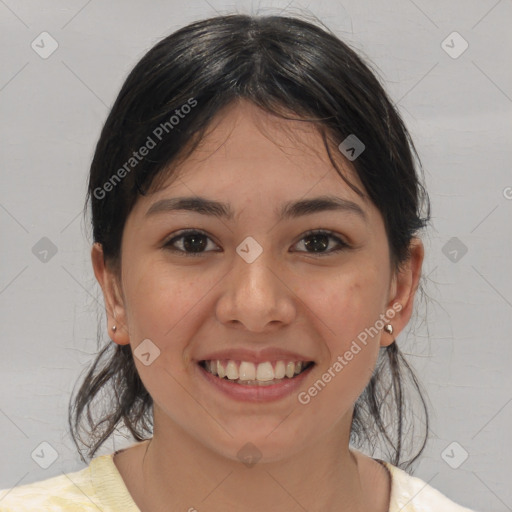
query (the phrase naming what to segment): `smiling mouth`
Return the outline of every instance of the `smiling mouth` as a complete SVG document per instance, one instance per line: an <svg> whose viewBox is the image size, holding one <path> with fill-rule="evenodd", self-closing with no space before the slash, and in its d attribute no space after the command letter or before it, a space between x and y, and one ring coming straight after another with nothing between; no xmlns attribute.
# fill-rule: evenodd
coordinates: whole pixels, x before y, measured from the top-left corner
<svg viewBox="0 0 512 512"><path fill-rule="evenodd" d="M228 360L204 360L197 362L204 370L220 379L237 384L252 386L268 386L278 384L285 381L293 379L307 370L315 364L313 361L276 361L272 362L268 361L256 364L251 362Z"/></svg>

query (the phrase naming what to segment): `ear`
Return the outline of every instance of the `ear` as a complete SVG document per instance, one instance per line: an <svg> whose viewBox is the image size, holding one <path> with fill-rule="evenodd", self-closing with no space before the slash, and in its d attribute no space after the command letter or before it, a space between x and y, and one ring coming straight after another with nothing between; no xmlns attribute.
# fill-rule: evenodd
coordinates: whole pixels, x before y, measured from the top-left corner
<svg viewBox="0 0 512 512"><path fill-rule="evenodd" d="M413 238L410 245L410 257L393 276L390 288L390 298L388 302L386 311L387 323L391 324L393 331L391 334L385 331L382 332L380 346L389 346L408 323L412 314L415 294L418 288L424 256L424 249L422 241L417 238Z"/></svg>
<svg viewBox="0 0 512 512"><path fill-rule="evenodd" d="M116 343L120 345L124 345L129 344L129 335L126 320L126 314L122 294L120 290L119 277L116 273L105 265L103 249L101 243L94 243L91 252L92 264L96 278L102 289L103 293L107 316L107 327L110 338ZM115 331L111 328L116 327Z"/></svg>

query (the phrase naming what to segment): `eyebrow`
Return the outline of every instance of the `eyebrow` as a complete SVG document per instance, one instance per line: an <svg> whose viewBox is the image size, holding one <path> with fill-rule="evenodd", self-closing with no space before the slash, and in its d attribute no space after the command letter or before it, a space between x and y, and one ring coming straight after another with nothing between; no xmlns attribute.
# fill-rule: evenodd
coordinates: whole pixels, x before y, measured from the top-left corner
<svg viewBox="0 0 512 512"><path fill-rule="evenodd" d="M328 195L324 195L315 198L295 201L285 202L277 212L277 217L281 220L285 220L326 211L341 211L349 213L354 213L360 216L363 220L367 221L367 216L363 209L357 204L349 200L334 196ZM151 205L145 215L147 217L160 213L178 211L189 211L201 214L229 220L233 220L234 213L229 204L206 198L197 196L181 197L169 198L158 201Z"/></svg>

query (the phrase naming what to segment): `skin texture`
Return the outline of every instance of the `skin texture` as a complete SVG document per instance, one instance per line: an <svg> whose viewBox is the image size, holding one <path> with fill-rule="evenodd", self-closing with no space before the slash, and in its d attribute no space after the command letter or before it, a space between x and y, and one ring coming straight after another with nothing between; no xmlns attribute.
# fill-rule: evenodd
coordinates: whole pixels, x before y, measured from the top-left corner
<svg viewBox="0 0 512 512"><path fill-rule="evenodd" d="M311 124L272 117L244 100L230 105L213 125L197 150L179 166L179 174L156 192L139 198L125 224L121 252L120 276L104 264L101 245L93 244L92 253L93 268L104 293L110 335L116 344L131 344L133 350L148 337L160 349L160 355L148 367L135 357L137 369L154 402L154 439L122 452L114 460L141 511L158 510L258 511L265 510L294 511L386 511L389 503L389 475L379 463L348 447L353 405L369 381L381 347L391 344L409 320L423 260L423 245L413 238L410 258L398 273L391 267L388 243L382 216L368 198L361 198L342 180L329 161L320 136ZM298 402L296 393L270 403L244 403L226 397L199 377L196 361L209 352L231 348L260 349L274 346L301 354L317 363L299 390L306 390L346 351L361 332L372 325L395 304L401 307L392 320L393 335L380 330L306 406ZM192 212L163 212L145 217L147 210L158 200L179 196L200 196L229 203L235 215L229 220ZM330 194L359 204L367 219L349 211L326 211L280 221L275 212L283 203ZM184 228L196 228L207 234L208 246L197 256L172 251L163 245ZM327 229L350 246L331 253L338 243L330 237L328 250L311 248L306 230ZM264 251L253 263L247 263L235 250L248 235L254 238ZM236 455L249 442L256 446L262 457L256 465L247 468ZM341 163L344 175L364 192L348 161ZM183 238L173 244L183 250Z"/></svg>

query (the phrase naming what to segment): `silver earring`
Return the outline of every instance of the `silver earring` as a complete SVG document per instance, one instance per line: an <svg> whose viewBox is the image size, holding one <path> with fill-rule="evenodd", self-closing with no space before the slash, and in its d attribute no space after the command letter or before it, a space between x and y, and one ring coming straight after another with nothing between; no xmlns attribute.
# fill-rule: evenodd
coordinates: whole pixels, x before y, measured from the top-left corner
<svg viewBox="0 0 512 512"><path fill-rule="evenodd" d="M384 327L384 331L388 333L388 334L392 334L393 332L393 326L390 324L386 324Z"/></svg>
<svg viewBox="0 0 512 512"><path fill-rule="evenodd" d="M115 332L116 332L117 328L115 324L113 327L112 325L112 331Z"/></svg>

